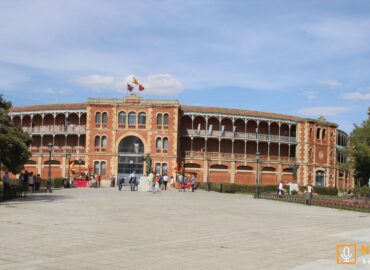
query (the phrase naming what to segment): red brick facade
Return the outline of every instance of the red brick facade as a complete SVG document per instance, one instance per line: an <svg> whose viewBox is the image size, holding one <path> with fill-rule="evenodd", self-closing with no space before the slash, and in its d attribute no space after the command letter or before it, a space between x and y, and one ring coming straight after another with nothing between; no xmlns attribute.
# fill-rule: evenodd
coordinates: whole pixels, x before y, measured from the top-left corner
<svg viewBox="0 0 370 270"><path fill-rule="evenodd" d="M46 178L48 169L48 156L47 143L54 143L51 171L53 177L67 177L69 168L66 152L71 152L72 166L86 169L101 175L103 180L107 180L111 174L123 174L135 167L140 173L145 174L147 165L146 158L150 157L152 169L160 173L166 172L171 176L175 174L176 169L188 173L195 173L199 181L230 183L252 185L256 183L256 152L260 153L260 175L262 185L276 185L280 180L285 183L293 182L293 168L297 167L297 181L301 186L310 183L315 185L338 187L342 189L353 186L353 177L340 170L339 161L344 161L337 139L346 137L345 133L338 130L336 124L328 122L278 114L232 109L223 109L194 106L182 106L175 100L155 100L143 99L133 95L122 99L89 99L86 104L47 105L12 108L10 114L13 124L31 133L33 140L31 148L32 156L24 168Z"/></svg>

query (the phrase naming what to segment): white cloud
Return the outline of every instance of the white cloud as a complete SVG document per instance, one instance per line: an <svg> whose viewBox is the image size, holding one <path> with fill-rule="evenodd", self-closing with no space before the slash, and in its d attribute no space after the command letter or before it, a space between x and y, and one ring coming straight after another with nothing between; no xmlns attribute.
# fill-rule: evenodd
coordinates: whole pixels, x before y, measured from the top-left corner
<svg viewBox="0 0 370 270"><path fill-rule="evenodd" d="M69 93L72 91L69 89L58 89L48 88L45 92L46 94L55 95L64 95Z"/></svg>
<svg viewBox="0 0 370 270"><path fill-rule="evenodd" d="M342 86L342 83L338 82L340 81L334 80L328 80L324 81L321 81L320 84L322 85L326 85L332 88L337 88Z"/></svg>
<svg viewBox="0 0 370 270"><path fill-rule="evenodd" d="M349 93L341 94L339 97L339 98L349 100L370 100L370 93L353 92Z"/></svg>
<svg viewBox="0 0 370 270"><path fill-rule="evenodd" d="M94 75L76 77L72 78L72 82L89 87L95 89L108 88L113 86L115 82L115 78L110 76L106 76L94 74Z"/></svg>
<svg viewBox="0 0 370 270"><path fill-rule="evenodd" d="M313 91L308 91L310 92L303 93L303 96L307 98L309 100L315 100L317 97L317 92Z"/></svg>
<svg viewBox="0 0 370 270"><path fill-rule="evenodd" d="M313 107L303 108L299 110L299 114L309 116L334 116L338 114L339 113L343 113L349 111L350 109L349 107L341 106L316 106L318 107Z"/></svg>
<svg viewBox="0 0 370 270"><path fill-rule="evenodd" d="M154 95L176 94L182 91L184 87L181 82L177 80L168 74L154 74L142 79L137 76L135 76L138 80L145 88L146 93ZM136 88L136 87L132 82L134 75L131 74L125 77L121 77L105 76L95 74L90 76L76 77L72 78L72 82L85 86L93 88L95 90L106 88L120 91L126 91L126 84L129 83Z"/></svg>
<svg viewBox="0 0 370 270"><path fill-rule="evenodd" d="M182 83L172 77L168 74L157 74L155 75L151 75L146 78L143 82L145 85L147 89L148 93L156 95L172 94L176 94L182 91L184 87L183 87Z"/></svg>

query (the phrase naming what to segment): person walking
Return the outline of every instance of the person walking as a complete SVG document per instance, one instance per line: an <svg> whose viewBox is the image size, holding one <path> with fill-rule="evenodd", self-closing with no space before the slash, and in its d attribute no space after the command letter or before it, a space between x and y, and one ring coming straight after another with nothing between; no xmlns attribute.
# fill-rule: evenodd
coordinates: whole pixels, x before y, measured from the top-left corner
<svg viewBox="0 0 370 270"><path fill-rule="evenodd" d="M4 190L8 190L10 189L10 185L9 180L8 170L5 170L2 180L3 182L3 186Z"/></svg>
<svg viewBox="0 0 370 270"><path fill-rule="evenodd" d="M126 179L124 175L122 178L119 178L118 183L118 187L119 191L121 191L123 184L123 183Z"/></svg>
<svg viewBox="0 0 370 270"><path fill-rule="evenodd" d="M131 191L135 191L136 180L135 171L134 171L130 174L129 179L129 180Z"/></svg>
<svg viewBox="0 0 370 270"><path fill-rule="evenodd" d="M163 182L163 187L165 191L167 189L168 179L168 174L167 176L166 172L162 178Z"/></svg>
<svg viewBox="0 0 370 270"><path fill-rule="evenodd" d="M191 181L192 192L194 192L196 184L196 179L195 174L192 174Z"/></svg>

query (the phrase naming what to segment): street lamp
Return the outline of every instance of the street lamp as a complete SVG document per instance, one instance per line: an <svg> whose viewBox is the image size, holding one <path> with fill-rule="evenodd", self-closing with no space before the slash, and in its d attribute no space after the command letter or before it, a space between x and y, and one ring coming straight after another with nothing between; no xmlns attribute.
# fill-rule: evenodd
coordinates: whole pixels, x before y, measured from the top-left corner
<svg viewBox="0 0 370 270"><path fill-rule="evenodd" d="M81 171L80 166L81 168L82 161L80 158L78 161L79 168L78 172L79 170L79 178L81 175Z"/></svg>
<svg viewBox="0 0 370 270"><path fill-rule="evenodd" d="M257 165L256 170L256 191L255 198L259 198L259 185L260 179L259 181L260 161L260 154L258 150L256 153L256 161Z"/></svg>
<svg viewBox="0 0 370 270"><path fill-rule="evenodd" d="M66 156L67 160L68 158L68 183L70 183L70 162L71 154L67 149Z"/></svg>
<svg viewBox="0 0 370 270"><path fill-rule="evenodd" d="M53 148L53 144L51 143L48 144L49 160L48 173L47 188L47 192L52 192L51 183L51 156Z"/></svg>

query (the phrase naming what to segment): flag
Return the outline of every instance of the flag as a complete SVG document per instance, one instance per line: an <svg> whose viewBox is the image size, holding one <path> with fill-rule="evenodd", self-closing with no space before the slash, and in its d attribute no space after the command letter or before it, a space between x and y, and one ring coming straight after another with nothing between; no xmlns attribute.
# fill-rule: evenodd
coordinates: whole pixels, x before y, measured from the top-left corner
<svg viewBox="0 0 370 270"><path fill-rule="evenodd" d="M134 76L133 79L133 83L137 85L139 85L139 84L136 78Z"/></svg>
<svg viewBox="0 0 370 270"><path fill-rule="evenodd" d="M127 90L130 92L132 92L134 88L135 87L131 86L128 82L127 84Z"/></svg>
<svg viewBox="0 0 370 270"><path fill-rule="evenodd" d="M140 83L139 85L138 83L139 91L143 91L145 89Z"/></svg>

